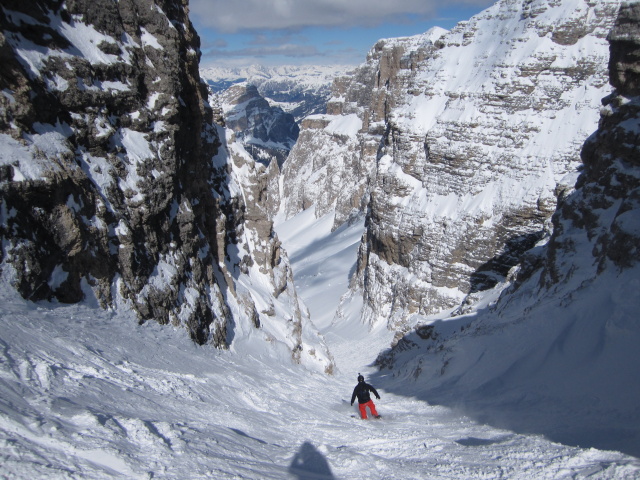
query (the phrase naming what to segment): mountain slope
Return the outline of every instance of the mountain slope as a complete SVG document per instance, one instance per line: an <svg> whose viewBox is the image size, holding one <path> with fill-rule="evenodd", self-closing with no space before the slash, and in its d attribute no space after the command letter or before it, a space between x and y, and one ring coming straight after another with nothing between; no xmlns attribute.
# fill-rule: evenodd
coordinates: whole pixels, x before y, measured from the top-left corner
<svg viewBox="0 0 640 480"><path fill-rule="evenodd" d="M125 62L127 52L144 64L153 60L162 31L172 31L160 5L144 2L66 3L87 12L73 15L56 3L38 3L41 13L11 0L0 11L3 32L0 54L11 68L2 69L0 189L3 260L0 291L0 475L21 478L401 478L626 479L639 477L638 394L638 221L638 46L639 4L626 5L611 38L611 72L616 93L607 99L599 129L583 149L584 168L575 192L565 191L553 220L554 232L546 247L527 251L513 286L492 306L505 284L477 293L476 304L452 318L415 314L407 322L421 325L378 361L386 369L372 374L372 360L393 335L384 321L361 323L362 296L347 297L335 320L323 314L320 332L310 323L292 282L307 281L301 292L315 296L314 309L331 308L357 266L354 245L363 217L332 231L336 216L331 210L317 223L311 209L277 227L292 254L290 264L271 224L278 200L276 161L267 166L255 162L231 133L207 119L213 116L196 76L186 76L196 98L177 97L172 89L129 91L120 84L129 71L139 82L142 66ZM87 270L97 268L76 237L98 243L81 224L114 232L97 262L152 258L152 276L101 279L108 289L127 281L143 284L141 299L183 319L200 300L198 288L224 292L210 300L214 311L226 314L226 351L204 348L190 341L182 331L150 322L140 323L140 306L115 291L112 309L97 308L101 294ZM179 165L170 214L144 196L167 194L154 171L142 178L147 143L155 148L155 131L169 125L190 141L203 138L211 142L204 152L172 156L172 142L157 157ZM162 29L151 32L152 22L134 27L141 50L122 36L104 40L84 21L107 10L134 7L160 15ZM434 54L441 43L429 40L417 56L391 40L379 44L386 71L369 82L400 86L417 72L417 58ZM380 391L381 422L353 420L349 397L360 369ZM358 138L371 116L358 117L357 105L336 100L332 118L316 117L324 133ZM404 136L402 129L389 137L381 167L390 187L396 186L391 173L414 187L419 165L391 165L405 157L388 153ZM202 108L202 129L158 120L170 110L149 108L152 100L180 109L189 118ZM30 274L53 295L51 301L30 301L18 296L14 287ZM156 208L163 225L150 225L141 241L130 241L127 231L148 208ZM105 67L98 52L70 41L82 32L113 55L121 55L124 65ZM591 24L580 21L554 29L551 37L566 46ZM85 95L118 110L119 117L82 109ZM545 8L562 4L527 1L524 18L544 18ZM72 305L57 303L78 279L85 301ZM55 107L78 94L78 111ZM75 70L54 70L55 57L64 58ZM385 89L376 93L382 107L395 99ZM338 357L332 363L319 333L324 334ZM85 72L87 77L69 87L64 80ZM183 15L184 3L162 3ZM88 203L100 193L104 211ZM86 144L93 148L91 157L76 154ZM368 109L388 121L391 111ZM38 64L46 47L53 58ZM21 39L20 22L32 22ZM393 301L402 302L404 292L399 287Z"/></svg>
<svg viewBox="0 0 640 480"><path fill-rule="evenodd" d="M235 132L237 138L252 155L256 161L268 164L274 160L281 167L298 138L299 128L291 114L284 112L281 108L270 105L258 92L257 87L241 83L229 87L216 98L223 111L225 126Z"/></svg>
<svg viewBox="0 0 640 480"><path fill-rule="evenodd" d="M326 114L309 116L302 121L299 140L291 152L283 169L282 209L287 219L312 206L318 219L330 211L335 213L334 229L365 212L369 198L379 144L385 129L385 123L388 112L405 93L414 69L434 48L434 42L447 31L440 28L435 28L424 34L413 37L381 40L368 53L367 60L350 74L336 78L332 88L332 98L328 101Z"/></svg>
<svg viewBox="0 0 640 480"><path fill-rule="evenodd" d="M640 475L640 461L622 453L598 450L586 442L581 449L553 442L543 437L496 428L443 407L391 392L390 379L367 376L382 396L376 404L384 419L366 422L352 417L357 411L348 404L358 370L373 360L377 350L366 328L355 317L350 327L333 333L331 347L341 354L336 363L348 367L332 376L313 373L290 363L287 351L275 351L264 342L232 346L230 352L196 346L180 330L150 322L138 326L134 312L98 310L82 304L66 305L28 302L18 296L10 285L0 278L0 475L10 478L91 479L207 478L226 479L388 478L401 479L434 478L448 480L508 477L515 480L588 478L594 480L627 480ZM299 223L286 228L303 231L302 237L290 238L304 250L304 234L312 234ZM325 245L340 243L339 236L326 238ZM333 278L337 283L348 268Z"/></svg>
<svg viewBox="0 0 640 480"><path fill-rule="evenodd" d="M282 208L288 219L305 209L313 208L318 218L335 211L334 229L366 212L366 228L350 298L364 297L363 320L371 324L382 322L398 332L408 328L407 319L413 313L428 314L475 303L480 293L504 281L512 267L517 264L522 254L548 235L557 197L569 193L576 178L581 144L596 129L600 99L610 93L606 69L608 46L605 38L613 24L620 1L614 0L594 3L577 0L523 2L504 0L447 33L439 28L416 37L382 40L371 50L366 61L348 77L336 79L325 116L312 116L303 121L300 136L283 169Z"/></svg>
<svg viewBox="0 0 640 480"><path fill-rule="evenodd" d="M543 434L553 440L571 444L591 444L601 448L621 450L640 457L639 366L637 359L640 325L638 321L640 274L640 202L640 150L640 93L637 70L640 45L640 5L623 3L616 26L610 33L611 55L609 67L614 93L605 99L598 130L586 142L582 151L584 167L576 185L576 190L561 201L553 218L554 231L547 245L529 252L514 284L504 292L495 305L472 314L438 320L416 319L424 324L377 360L394 371L394 376L408 383L394 382L393 391L414 395L433 403L451 405L453 399L472 416L509 429Z"/></svg>

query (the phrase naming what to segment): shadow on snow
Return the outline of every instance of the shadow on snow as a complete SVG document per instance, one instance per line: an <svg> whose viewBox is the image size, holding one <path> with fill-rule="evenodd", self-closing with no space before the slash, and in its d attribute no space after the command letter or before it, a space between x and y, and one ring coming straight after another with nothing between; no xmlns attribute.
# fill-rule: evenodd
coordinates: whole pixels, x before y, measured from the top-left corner
<svg viewBox="0 0 640 480"><path fill-rule="evenodd" d="M426 352L422 349L426 340L414 331L403 337L395 348L381 353L374 365L382 369L370 375L374 385L387 392L424 401L429 404L447 407L480 423L526 435L541 435L553 442L575 447L617 451L640 459L640 425L637 413L630 418L618 418L615 412L599 412L596 406L590 411L575 411L571 405L559 404L537 392L535 385L528 385L525 378L522 383L512 384L509 370L481 386L470 391L457 376L431 387L420 371L421 362L414 363L412 368L403 367L393 370L395 355L407 355L408 351L415 349L417 357ZM433 325L436 330L440 325L449 330L469 327L469 320L463 317L445 322L437 321ZM463 446L483 446L483 440L470 437L456 441ZM443 371L447 364L442 364ZM626 395L622 390L619 395Z"/></svg>
<svg viewBox="0 0 640 480"><path fill-rule="evenodd" d="M299 480L331 480L335 479L326 458L308 441L303 443L293 459L289 467L289 473L293 475Z"/></svg>

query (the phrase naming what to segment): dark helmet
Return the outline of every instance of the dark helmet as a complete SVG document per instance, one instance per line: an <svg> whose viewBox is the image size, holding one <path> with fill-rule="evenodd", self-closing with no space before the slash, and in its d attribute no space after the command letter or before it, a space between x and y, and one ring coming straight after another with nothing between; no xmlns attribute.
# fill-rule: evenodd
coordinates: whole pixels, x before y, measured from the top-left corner
<svg viewBox="0 0 640 480"><path fill-rule="evenodd" d="M357 378L358 382L363 382L364 380L364 378L360 373Z"/></svg>

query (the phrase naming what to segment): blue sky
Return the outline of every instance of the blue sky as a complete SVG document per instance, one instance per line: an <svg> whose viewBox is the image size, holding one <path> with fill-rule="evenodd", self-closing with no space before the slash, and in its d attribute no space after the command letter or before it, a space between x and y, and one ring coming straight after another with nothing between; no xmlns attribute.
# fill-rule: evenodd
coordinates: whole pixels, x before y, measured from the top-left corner
<svg viewBox="0 0 640 480"><path fill-rule="evenodd" d="M461 20L466 20L496 2L493 0L351 0L190 0L191 19L201 38L202 66L246 66L254 64L271 65L321 65L342 64L355 65L363 62L369 49L380 38L407 36L423 33L433 26L449 29Z"/></svg>

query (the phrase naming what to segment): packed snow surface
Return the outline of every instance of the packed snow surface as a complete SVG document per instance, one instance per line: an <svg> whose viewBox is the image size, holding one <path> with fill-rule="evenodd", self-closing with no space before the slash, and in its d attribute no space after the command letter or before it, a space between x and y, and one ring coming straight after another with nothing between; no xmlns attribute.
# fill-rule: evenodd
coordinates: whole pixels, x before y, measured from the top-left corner
<svg viewBox="0 0 640 480"><path fill-rule="evenodd" d="M15 293L4 274L0 291L0 476L8 478L101 478L398 479L475 479L486 478L559 479L567 478L614 479L640 478L640 460L617 452L553 443L541 435L524 434L488 426L446 407L435 406L410 395L385 391L386 376L377 374L374 381L382 399L375 401L383 419L360 421L349 401L359 371L371 378L371 362L390 340L387 330L371 332L353 316L333 325L329 314L346 289L346 280L355 263L355 240L362 232L362 222L330 232L330 222L318 221L303 213L277 227L289 248L300 291L334 355L338 369L332 376L310 371L270 353L268 348L257 350L240 345L228 352L193 344L183 330L150 322L139 326L133 313L121 308L106 312L89 303L68 305L26 302Z"/></svg>

